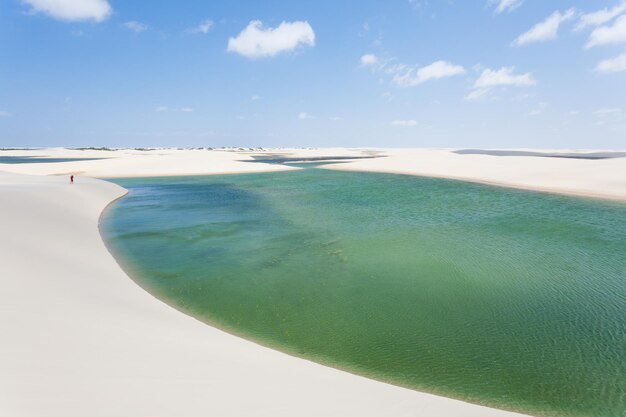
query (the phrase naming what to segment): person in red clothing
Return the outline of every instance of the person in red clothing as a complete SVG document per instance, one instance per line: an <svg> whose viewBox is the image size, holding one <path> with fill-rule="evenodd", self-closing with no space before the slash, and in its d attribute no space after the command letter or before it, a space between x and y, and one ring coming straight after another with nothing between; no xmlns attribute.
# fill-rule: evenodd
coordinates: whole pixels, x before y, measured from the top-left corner
<svg viewBox="0 0 626 417"><path fill-rule="evenodd" d="M74 175L71 175L70 178L70 183L73 184L74 182Z"/></svg>

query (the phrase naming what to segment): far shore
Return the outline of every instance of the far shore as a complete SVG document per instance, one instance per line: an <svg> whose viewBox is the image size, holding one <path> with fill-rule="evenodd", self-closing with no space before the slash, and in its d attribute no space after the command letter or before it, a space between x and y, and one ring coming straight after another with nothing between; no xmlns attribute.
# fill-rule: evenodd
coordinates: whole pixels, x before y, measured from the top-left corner
<svg viewBox="0 0 626 417"><path fill-rule="evenodd" d="M626 199L626 153L622 150L517 149L513 150L441 149L387 149L381 148L363 149L332 148L310 149L178 149L122 149L116 150L51 148L31 150L0 150L0 156L24 156L48 158L89 158L93 159L54 163L0 164L0 171L34 175L74 175L103 178L141 177L220 174L276 171L298 169L285 164L249 162L276 156L291 158L316 159L337 157L342 160L330 161L321 168L339 170L391 173L460 180L513 188L622 201ZM345 159L351 157L363 159Z"/></svg>

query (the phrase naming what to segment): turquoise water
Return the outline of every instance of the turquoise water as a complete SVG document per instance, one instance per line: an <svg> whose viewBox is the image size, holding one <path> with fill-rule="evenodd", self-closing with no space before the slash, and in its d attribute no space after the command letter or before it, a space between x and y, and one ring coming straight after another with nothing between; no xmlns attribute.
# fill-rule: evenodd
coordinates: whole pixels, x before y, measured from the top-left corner
<svg viewBox="0 0 626 417"><path fill-rule="evenodd" d="M626 406L626 204L520 191L446 180L384 174L335 172L315 168L288 172L221 176L118 180L131 193L111 207L103 220L102 232L113 252L144 288L177 308L211 324L282 351L395 384L491 406L549 416L622 416Z"/></svg>

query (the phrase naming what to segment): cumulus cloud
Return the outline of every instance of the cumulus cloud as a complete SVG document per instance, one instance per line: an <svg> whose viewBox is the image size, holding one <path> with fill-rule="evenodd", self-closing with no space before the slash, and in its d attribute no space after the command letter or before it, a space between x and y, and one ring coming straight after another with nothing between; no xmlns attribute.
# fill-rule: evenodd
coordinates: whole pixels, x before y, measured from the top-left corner
<svg viewBox="0 0 626 417"><path fill-rule="evenodd" d="M535 25L529 30L518 37L513 43L514 45L519 46L535 42L542 42L556 38L559 27L564 22L574 18L575 13L574 9L570 9L563 13L556 11L550 15L547 19Z"/></svg>
<svg viewBox="0 0 626 417"><path fill-rule="evenodd" d="M300 120L304 120L315 119L316 117L308 113L304 112L300 112L297 117Z"/></svg>
<svg viewBox="0 0 626 417"><path fill-rule="evenodd" d="M378 64L379 63L379 59L376 55L372 54L366 54L362 56L361 55L360 62L362 66L374 66Z"/></svg>
<svg viewBox="0 0 626 417"><path fill-rule="evenodd" d="M205 34L209 32L215 23L209 19L205 19L207 20L202 21L199 25L194 27L187 30L187 32L195 34Z"/></svg>
<svg viewBox="0 0 626 417"><path fill-rule="evenodd" d="M578 24L576 25L575 30L581 30L587 27L594 26L599 26L609 22L626 11L626 1L622 1L621 3L617 5L612 8L605 8L594 12L588 13L581 15Z"/></svg>
<svg viewBox="0 0 626 417"><path fill-rule="evenodd" d="M148 29L147 25L137 21L128 21L123 24L123 26L127 29L138 33L144 31Z"/></svg>
<svg viewBox="0 0 626 417"><path fill-rule="evenodd" d="M462 66L453 64L446 61L438 60L427 66L419 68L404 68L400 67L396 72L392 80L393 83L399 86L406 87L416 86L429 80L437 79L464 74L465 70Z"/></svg>
<svg viewBox="0 0 626 417"><path fill-rule="evenodd" d="M264 28L261 21L256 20L250 22L248 26L241 31L236 37L229 38L227 49L230 52L234 52L248 58L254 58L271 57L283 52L291 51L300 46L315 46L315 33L307 21L283 22L276 28Z"/></svg>
<svg viewBox="0 0 626 417"><path fill-rule="evenodd" d="M524 0L490 0L490 3L496 5L495 11L499 14L506 11L510 12L516 9L521 6Z"/></svg>
<svg viewBox="0 0 626 417"><path fill-rule="evenodd" d="M104 20L110 16L112 9L107 0L23 0L21 1L31 7L30 11L34 13L43 13L53 18L66 21L75 21L90 20L100 22Z"/></svg>
<svg viewBox="0 0 626 417"><path fill-rule="evenodd" d="M626 15L623 15L616 20L612 26L603 26L593 30L586 45L586 48L602 45L624 43L626 42Z"/></svg>
<svg viewBox="0 0 626 417"><path fill-rule="evenodd" d="M624 53L614 58L601 61L596 67L596 71L603 73L610 73L626 71L626 53Z"/></svg>
<svg viewBox="0 0 626 417"><path fill-rule="evenodd" d="M397 127L412 127L417 125L417 123L416 121L411 119L412 120L393 120L391 123L392 126Z"/></svg>

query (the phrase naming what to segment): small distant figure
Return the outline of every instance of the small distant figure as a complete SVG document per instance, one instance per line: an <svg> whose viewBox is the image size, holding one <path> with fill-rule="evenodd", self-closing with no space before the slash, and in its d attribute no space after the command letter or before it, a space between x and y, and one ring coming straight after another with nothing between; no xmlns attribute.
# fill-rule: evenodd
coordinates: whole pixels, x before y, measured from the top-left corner
<svg viewBox="0 0 626 417"><path fill-rule="evenodd" d="M74 182L74 175L71 175L70 178L70 183L73 184Z"/></svg>

